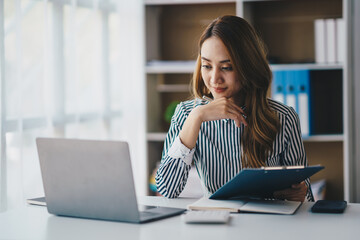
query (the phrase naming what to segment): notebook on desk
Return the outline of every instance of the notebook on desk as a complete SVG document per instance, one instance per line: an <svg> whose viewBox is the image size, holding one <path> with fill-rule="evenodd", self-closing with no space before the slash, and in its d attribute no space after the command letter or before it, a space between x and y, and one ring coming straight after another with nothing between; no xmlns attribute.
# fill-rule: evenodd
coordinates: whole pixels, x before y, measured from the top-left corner
<svg viewBox="0 0 360 240"><path fill-rule="evenodd" d="M181 214L185 209L158 207L145 207L145 211L138 211L143 206L138 206L135 191L129 149L127 142L115 141L102 141L70 139L39 138L36 140L48 212L57 215L86 218L137 223L141 223ZM37 199L38 203L43 199Z"/></svg>
<svg viewBox="0 0 360 240"><path fill-rule="evenodd" d="M270 200L254 199L248 199L226 200L221 200L202 198L186 207L190 210L223 210L231 212L245 212L260 213L283 214L289 215L295 213L302 203L295 201Z"/></svg>

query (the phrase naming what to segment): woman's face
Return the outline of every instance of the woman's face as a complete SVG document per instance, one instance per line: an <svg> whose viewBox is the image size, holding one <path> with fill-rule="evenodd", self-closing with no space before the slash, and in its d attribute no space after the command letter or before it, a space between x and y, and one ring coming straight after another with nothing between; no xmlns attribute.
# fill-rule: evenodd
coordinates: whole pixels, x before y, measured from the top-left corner
<svg viewBox="0 0 360 240"><path fill-rule="evenodd" d="M224 44L219 38L215 37L211 37L205 40L201 48L201 74L204 82L206 86L210 91L215 99L222 97L230 98L234 96L239 92L240 88L240 84L236 77L235 71L233 70L233 66L231 62L230 57Z"/></svg>

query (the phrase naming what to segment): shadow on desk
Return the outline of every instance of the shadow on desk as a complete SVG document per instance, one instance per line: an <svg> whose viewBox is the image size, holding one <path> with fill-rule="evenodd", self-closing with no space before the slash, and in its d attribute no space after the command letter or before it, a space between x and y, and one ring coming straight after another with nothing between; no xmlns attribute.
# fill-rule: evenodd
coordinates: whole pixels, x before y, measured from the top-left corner
<svg viewBox="0 0 360 240"><path fill-rule="evenodd" d="M128 223L105 221L101 220L97 220L78 218L67 217L57 216L50 216L48 219L46 229L46 235L44 239L78 239L85 239L89 240L94 239L133 239L135 240L140 239L141 230L140 225Z"/></svg>
<svg viewBox="0 0 360 240"><path fill-rule="evenodd" d="M196 239L237 239L242 230L238 226L233 224L232 220L227 224L214 225L204 224L196 225L186 224L182 221L180 216L177 216L157 221L144 224L136 224L120 222L75 218L56 216L49 216L47 219L45 234L39 239L64 240L77 240L81 239L92 240L104 239L109 240L161 240L179 239L184 240ZM236 237L232 238L230 236Z"/></svg>

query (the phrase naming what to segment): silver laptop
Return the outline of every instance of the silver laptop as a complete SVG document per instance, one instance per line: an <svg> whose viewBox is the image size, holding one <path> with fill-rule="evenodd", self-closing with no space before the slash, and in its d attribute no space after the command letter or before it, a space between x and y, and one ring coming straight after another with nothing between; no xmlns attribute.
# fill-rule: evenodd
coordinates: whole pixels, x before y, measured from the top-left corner
<svg viewBox="0 0 360 240"><path fill-rule="evenodd" d="M51 138L36 138L47 208L49 213L58 215L76 217L106 220L141 223L181 214L185 209L158 207L151 207L144 211L140 211L137 202L130 158L129 147L126 142L116 141L105 141Z"/></svg>

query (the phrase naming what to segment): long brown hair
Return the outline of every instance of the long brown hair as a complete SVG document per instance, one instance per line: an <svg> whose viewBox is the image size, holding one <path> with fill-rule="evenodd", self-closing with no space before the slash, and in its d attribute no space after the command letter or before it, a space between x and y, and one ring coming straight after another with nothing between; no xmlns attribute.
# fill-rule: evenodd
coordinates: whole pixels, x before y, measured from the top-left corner
<svg viewBox="0 0 360 240"><path fill-rule="evenodd" d="M213 36L218 37L224 44L228 51L233 68L240 83L240 91L239 95L244 96L245 102L248 126L244 130L242 145L243 149L243 167L257 167L264 166L267 158L272 151L273 144L280 127L280 122L275 112L270 109L267 98L267 94L271 82L272 74L266 58L266 50L262 41L252 26L245 20L236 16L224 16L214 20L205 30L199 40L199 53L195 70L192 81L192 90L194 97L200 98L204 95L211 97L211 94L205 85L201 75L201 48L204 41Z"/></svg>

